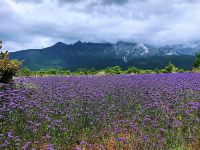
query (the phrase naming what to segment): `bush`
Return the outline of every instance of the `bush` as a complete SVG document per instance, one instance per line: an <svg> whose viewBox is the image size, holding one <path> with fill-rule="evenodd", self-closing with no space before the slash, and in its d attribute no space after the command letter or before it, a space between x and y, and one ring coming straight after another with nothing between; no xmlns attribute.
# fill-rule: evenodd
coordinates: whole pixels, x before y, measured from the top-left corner
<svg viewBox="0 0 200 150"><path fill-rule="evenodd" d="M170 63L168 64L170 65L166 66L165 71L164 73L168 73L177 72L177 70L178 70L174 64Z"/></svg>
<svg viewBox="0 0 200 150"><path fill-rule="evenodd" d="M113 67L112 67L105 69L105 73L108 74L121 74L123 72L121 68L119 66L115 66Z"/></svg>
<svg viewBox="0 0 200 150"><path fill-rule="evenodd" d="M141 72L138 68L133 67L129 67L127 71L126 72L125 70L126 74L130 74L133 73L137 74Z"/></svg>
<svg viewBox="0 0 200 150"><path fill-rule="evenodd" d="M58 74L58 70L52 68L48 70L47 73L49 75L57 75Z"/></svg>
<svg viewBox="0 0 200 150"><path fill-rule="evenodd" d="M29 71L29 68L25 67L20 71L20 75L23 76L31 76L32 73L30 69Z"/></svg>
<svg viewBox="0 0 200 150"><path fill-rule="evenodd" d="M186 71L182 69L178 69L177 72L180 73L184 73Z"/></svg>
<svg viewBox="0 0 200 150"><path fill-rule="evenodd" d="M21 65L21 62L17 60L9 60L8 53L9 52L1 52L0 55L0 82L3 83L7 83L11 82L11 81L13 77L14 76L15 76L19 69Z"/></svg>
<svg viewBox="0 0 200 150"><path fill-rule="evenodd" d="M192 70L192 72L194 72L199 73L200 71L200 67L195 68L195 66Z"/></svg>

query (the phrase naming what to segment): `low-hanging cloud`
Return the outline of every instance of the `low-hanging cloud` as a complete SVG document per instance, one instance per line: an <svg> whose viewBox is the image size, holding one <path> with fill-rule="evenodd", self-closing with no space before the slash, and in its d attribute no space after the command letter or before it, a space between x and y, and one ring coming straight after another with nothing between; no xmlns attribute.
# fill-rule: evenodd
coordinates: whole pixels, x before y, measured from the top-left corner
<svg viewBox="0 0 200 150"><path fill-rule="evenodd" d="M80 40L94 42L116 42L120 40L122 41L135 42L142 42L154 44L173 44L200 40L200 19L197 14L200 14L200 2L197 0L158 0L154 1L150 0L28 0L0 0L0 20L1 24L0 33L0 37L5 43L5 48L14 50L18 50L32 48L40 48L49 46L59 41L70 43Z"/></svg>

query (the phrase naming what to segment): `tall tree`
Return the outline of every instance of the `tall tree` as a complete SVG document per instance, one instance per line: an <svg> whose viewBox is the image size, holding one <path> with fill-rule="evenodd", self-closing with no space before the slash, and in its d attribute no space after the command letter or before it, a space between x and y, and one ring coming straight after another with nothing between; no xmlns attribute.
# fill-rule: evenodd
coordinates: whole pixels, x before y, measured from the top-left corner
<svg viewBox="0 0 200 150"><path fill-rule="evenodd" d="M200 67L200 53L196 53L195 58L193 65L194 68L196 68Z"/></svg>

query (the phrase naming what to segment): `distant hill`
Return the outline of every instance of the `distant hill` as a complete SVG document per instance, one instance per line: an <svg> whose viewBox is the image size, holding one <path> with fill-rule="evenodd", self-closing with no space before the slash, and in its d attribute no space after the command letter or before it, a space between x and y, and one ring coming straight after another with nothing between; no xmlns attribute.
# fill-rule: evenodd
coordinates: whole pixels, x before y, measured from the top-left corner
<svg viewBox="0 0 200 150"><path fill-rule="evenodd" d="M74 70L82 68L87 69L94 68L98 69L102 69L107 67L114 66L118 65L125 69L130 66L134 66L139 68L148 69L163 68L170 62L176 65L177 67L185 69L191 69L194 58L194 54L200 50L200 44L186 45L182 45L184 44L170 46L156 47L151 45L140 43L133 43L119 42L115 44L105 43L83 43L79 41L74 44L69 45L61 42L59 42L52 46L42 49L32 49L19 51L10 53L10 58L15 59L24 60L23 66L26 66L33 70L46 69L53 68Z"/></svg>

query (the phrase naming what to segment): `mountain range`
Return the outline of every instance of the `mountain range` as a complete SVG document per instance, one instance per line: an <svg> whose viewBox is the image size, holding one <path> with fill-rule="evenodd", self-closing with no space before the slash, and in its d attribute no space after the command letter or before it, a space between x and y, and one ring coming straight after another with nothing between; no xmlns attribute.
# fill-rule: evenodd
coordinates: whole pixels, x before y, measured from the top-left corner
<svg viewBox="0 0 200 150"><path fill-rule="evenodd" d="M10 59L18 59L23 61L23 65L33 70L46 69L53 68L74 70L79 69L87 69L92 68L101 69L117 65L123 67L121 68L126 68L130 66L134 66L139 68L148 69L163 68L170 62L174 63L177 67L185 69L191 69L194 58L195 53L200 52L200 42L195 42L184 44L157 46L141 43L131 43L120 41L114 44L108 43L99 43L83 42L79 41L73 44L67 44L59 42L52 46L46 48L40 49L32 49L19 51L10 53Z"/></svg>

